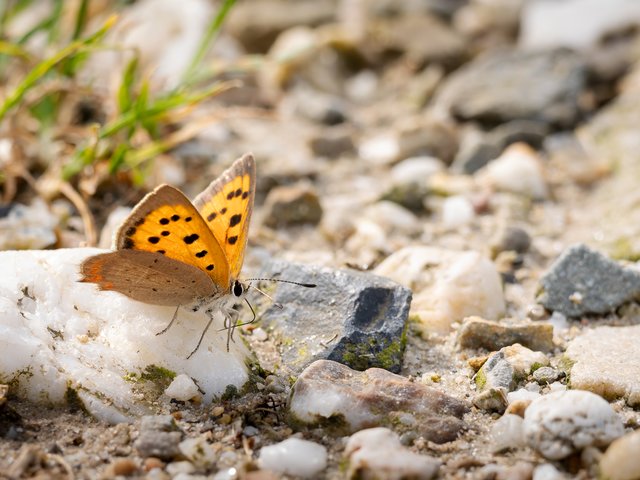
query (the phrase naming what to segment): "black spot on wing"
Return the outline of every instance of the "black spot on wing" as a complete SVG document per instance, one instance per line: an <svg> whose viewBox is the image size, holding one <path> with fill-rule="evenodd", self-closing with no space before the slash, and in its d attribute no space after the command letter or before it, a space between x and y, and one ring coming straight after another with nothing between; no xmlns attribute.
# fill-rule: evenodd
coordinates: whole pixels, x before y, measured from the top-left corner
<svg viewBox="0 0 640 480"><path fill-rule="evenodd" d="M209 264L206 268L206 270L211 271L214 269L214 265L213 264Z"/></svg>
<svg viewBox="0 0 640 480"><path fill-rule="evenodd" d="M202 258L208 254L207 250L203 250L201 251L196 253L195 256L198 258Z"/></svg>
<svg viewBox="0 0 640 480"><path fill-rule="evenodd" d="M195 241L199 239L199 235L195 233L188 235L183 238L184 242L189 245L194 243Z"/></svg>
<svg viewBox="0 0 640 480"><path fill-rule="evenodd" d="M135 245L133 240L131 238L127 238L124 240L123 247L125 249L130 249L134 248Z"/></svg>
<svg viewBox="0 0 640 480"><path fill-rule="evenodd" d="M157 244L160 240L160 238L156 236L151 236L153 237L149 237L148 240L151 244Z"/></svg>
<svg viewBox="0 0 640 480"><path fill-rule="evenodd" d="M233 227L240 223L242 216L241 214L236 214L232 216L231 215L229 223L229 227Z"/></svg>
<svg viewBox="0 0 640 480"><path fill-rule="evenodd" d="M217 215L216 212L211 212L207 217L207 221L211 221L215 219Z"/></svg>
<svg viewBox="0 0 640 480"><path fill-rule="evenodd" d="M227 242L231 245L233 245L237 242L238 238L237 236L232 236L227 238Z"/></svg>
<svg viewBox="0 0 640 480"><path fill-rule="evenodd" d="M168 218L161 218L159 221L159 223L162 225L166 225L170 223L168 222L170 222Z"/></svg>
<svg viewBox="0 0 640 480"><path fill-rule="evenodd" d="M175 222L177 222L180 218L180 216L176 214L174 214L173 216L172 214L171 220Z"/></svg>
<svg viewBox="0 0 640 480"><path fill-rule="evenodd" d="M134 235L136 231L136 227L134 227L132 226L127 229L125 233L125 236L129 237Z"/></svg>

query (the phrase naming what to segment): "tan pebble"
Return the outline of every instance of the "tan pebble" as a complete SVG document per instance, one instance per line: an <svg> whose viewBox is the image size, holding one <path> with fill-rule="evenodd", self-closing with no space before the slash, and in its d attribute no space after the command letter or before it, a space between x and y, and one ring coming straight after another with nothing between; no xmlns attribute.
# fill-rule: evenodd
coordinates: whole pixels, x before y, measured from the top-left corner
<svg viewBox="0 0 640 480"><path fill-rule="evenodd" d="M176 411L172 413L171 414L175 420L181 420L183 416L182 412L180 411Z"/></svg>
<svg viewBox="0 0 640 480"><path fill-rule="evenodd" d="M525 400L524 399L520 400L517 400L509 404L504 414L508 414L508 413L517 415L524 418L524 413L527 407L530 405L531 401L530 399Z"/></svg>
<svg viewBox="0 0 640 480"><path fill-rule="evenodd" d="M224 407L220 406L217 406L212 409L211 414L212 416L217 417L223 414L224 412Z"/></svg>
<svg viewBox="0 0 640 480"><path fill-rule="evenodd" d="M162 469L165 467L165 463L161 460L159 458L153 457L147 457L144 461L144 470L148 472L156 468Z"/></svg>
<svg viewBox="0 0 640 480"><path fill-rule="evenodd" d="M474 371L478 371L487 360L490 357L487 355L485 356L468 358L467 363Z"/></svg>
<svg viewBox="0 0 640 480"><path fill-rule="evenodd" d="M111 464L111 471L114 476L128 476L133 474L138 471L138 467L134 461L128 458L123 458L117 460Z"/></svg>
<svg viewBox="0 0 640 480"><path fill-rule="evenodd" d="M227 425L227 424L231 423L231 417L229 414L225 414L220 417L219 422L221 424Z"/></svg>

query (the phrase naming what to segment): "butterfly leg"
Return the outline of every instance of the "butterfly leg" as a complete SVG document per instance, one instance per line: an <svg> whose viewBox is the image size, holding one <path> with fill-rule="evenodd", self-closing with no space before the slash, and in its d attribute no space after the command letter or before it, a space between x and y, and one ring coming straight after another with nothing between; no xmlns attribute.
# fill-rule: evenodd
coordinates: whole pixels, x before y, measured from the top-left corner
<svg viewBox="0 0 640 480"><path fill-rule="evenodd" d="M156 336L158 336L167 332L177 318L178 314L178 311L180 307L180 305L179 304L176 308L176 309L171 320L167 326L162 330L161 331L156 333Z"/></svg>
<svg viewBox="0 0 640 480"><path fill-rule="evenodd" d="M202 342L205 335L208 330L214 319L213 311L209 309L208 309L204 312L208 315L209 319L209 320L204 330L201 335L197 344L194 350L188 355L187 359L190 359L193 354L198 350Z"/></svg>

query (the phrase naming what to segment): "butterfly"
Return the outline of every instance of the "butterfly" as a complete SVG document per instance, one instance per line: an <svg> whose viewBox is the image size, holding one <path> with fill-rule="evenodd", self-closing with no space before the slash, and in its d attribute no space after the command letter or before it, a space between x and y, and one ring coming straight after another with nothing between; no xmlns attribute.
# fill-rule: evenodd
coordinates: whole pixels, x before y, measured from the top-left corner
<svg viewBox="0 0 640 480"><path fill-rule="evenodd" d="M116 233L114 251L89 257L80 266L81 282L95 283L100 290L115 291L135 300L150 304L177 307L171 322L158 335L167 331L175 321L180 306L189 306L194 312L205 306L209 320L196 347L187 358L191 357L198 349L217 311L223 312L228 333L236 324L239 314L233 307L246 293L249 286L238 280L243 263L255 194L256 175L254 157L250 154L246 154L236 161L191 202L181 191L169 185L163 184L144 197L125 220Z"/></svg>

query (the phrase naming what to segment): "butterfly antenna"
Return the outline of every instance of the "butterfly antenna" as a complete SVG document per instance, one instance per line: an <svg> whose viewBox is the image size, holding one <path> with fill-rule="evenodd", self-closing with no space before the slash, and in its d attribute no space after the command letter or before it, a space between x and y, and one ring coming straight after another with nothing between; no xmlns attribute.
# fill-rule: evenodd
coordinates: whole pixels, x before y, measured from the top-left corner
<svg viewBox="0 0 640 480"><path fill-rule="evenodd" d="M248 282L257 281L268 281L273 282L286 283L304 287L307 288L314 288L318 285L311 283L303 283L294 281L286 280L271 278L252 278L244 280ZM257 290L258 290L256 287L252 287Z"/></svg>

